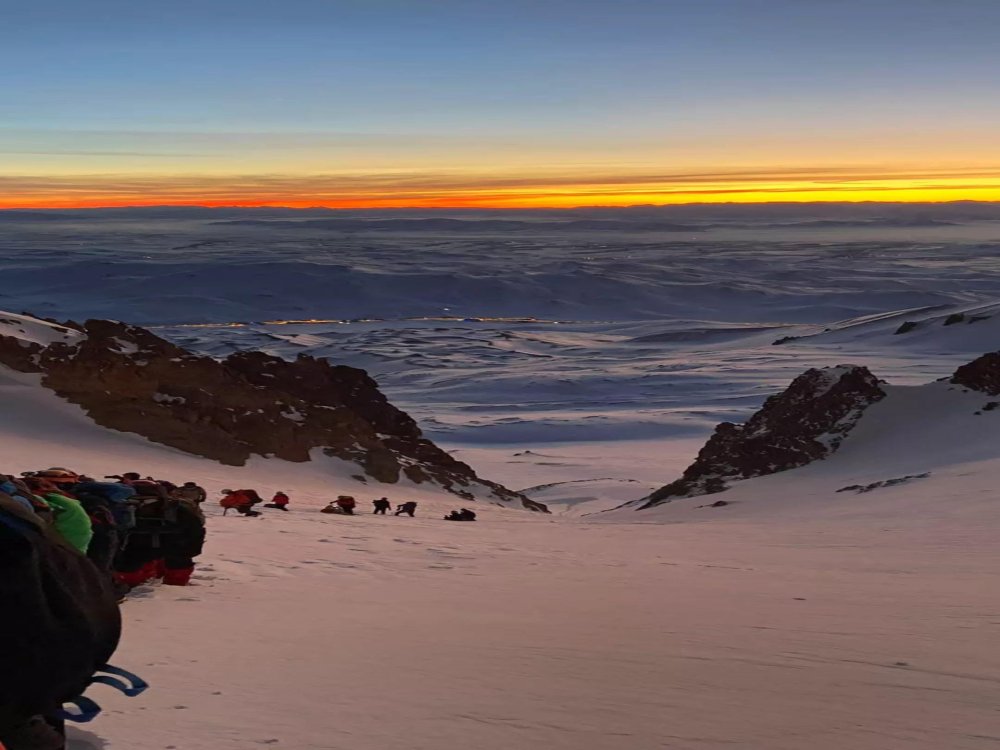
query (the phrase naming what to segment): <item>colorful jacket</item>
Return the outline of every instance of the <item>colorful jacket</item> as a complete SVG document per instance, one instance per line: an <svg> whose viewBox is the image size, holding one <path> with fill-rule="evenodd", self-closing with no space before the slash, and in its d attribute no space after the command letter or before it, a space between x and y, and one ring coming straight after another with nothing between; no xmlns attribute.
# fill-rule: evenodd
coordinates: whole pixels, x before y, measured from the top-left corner
<svg viewBox="0 0 1000 750"><path fill-rule="evenodd" d="M93 535L91 520L84 508L77 500L58 493L48 493L41 498L55 511L55 527L57 532L70 544L85 555Z"/></svg>

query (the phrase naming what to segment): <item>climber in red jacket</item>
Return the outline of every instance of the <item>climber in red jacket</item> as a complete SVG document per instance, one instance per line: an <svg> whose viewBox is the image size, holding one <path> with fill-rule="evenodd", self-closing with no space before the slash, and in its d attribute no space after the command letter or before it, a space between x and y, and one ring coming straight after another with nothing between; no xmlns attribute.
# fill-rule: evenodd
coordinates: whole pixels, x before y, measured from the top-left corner
<svg viewBox="0 0 1000 750"><path fill-rule="evenodd" d="M290 502L288 495L281 491L277 491L273 497L271 502L261 507L270 508L286 511L288 510L287 506Z"/></svg>
<svg viewBox="0 0 1000 750"><path fill-rule="evenodd" d="M353 515L356 504L355 500L352 496L342 495L337 498L336 503L343 513L349 515Z"/></svg>
<svg viewBox="0 0 1000 750"><path fill-rule="evenodd" d="M223 490L224 497L220 500L220 504L224 509L223 516L227 513L229 509L235 509L240 513L247 516L259 516L261 512L253 510L253 505L264 502L263 500L255 490L249 489L242 489L238 490Z"/></svg>

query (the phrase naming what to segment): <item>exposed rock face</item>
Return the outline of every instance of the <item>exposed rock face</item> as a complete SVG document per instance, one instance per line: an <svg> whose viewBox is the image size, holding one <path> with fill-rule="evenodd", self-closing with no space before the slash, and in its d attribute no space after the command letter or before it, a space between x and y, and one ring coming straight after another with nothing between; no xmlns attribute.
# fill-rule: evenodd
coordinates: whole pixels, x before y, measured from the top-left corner
<svg viewBox="0 0 1000 750"><path fill-rule="evenodd" d="M760 410L745 424L721 423L682 477L640 501L640 508L647 508L678 498L723 492L731 481L770 474L798 467L823 458L835 451L843 439L856 423L865 408L885 396L877 378L864 367L843 365L835 368L811 369L797 377L785 391L768 399Z"/></svg>
<svg viewBox="0 0 1000 750"><path fill-rule="evenodd" d="M1000 395L1000 352L991 352L983 355L971 362L958 368L949 382L992 395Z"/></svg>
<svg viewBox="0 0 1000 750"><path fill-rule="evenodd" d="M97 424L117 430L137 433L153 441L232 465L242 465L254 454L304 463L316 451L357 463L368 477L391 484L405 476L415 482L433 482L471 501L473 489L496 500L544 511L545 507L499 485L479 479L473 470L424 438L415 421L388 401L364 370L330 364L325 360L302 356L292 362L258 352L236 353L221 361L189 352L141 328L108 321L90 320L81 327L84 335L46 345L0 335L0 362L18 371L43 373L42 384L85 410Z"/></svg>

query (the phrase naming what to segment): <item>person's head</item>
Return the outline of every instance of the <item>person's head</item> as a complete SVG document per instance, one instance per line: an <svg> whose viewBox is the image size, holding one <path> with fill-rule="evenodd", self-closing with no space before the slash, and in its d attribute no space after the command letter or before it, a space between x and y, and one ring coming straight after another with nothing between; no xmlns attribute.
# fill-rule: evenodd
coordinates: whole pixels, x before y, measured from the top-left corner
<svg viewBox="0 0 1000 750"><path fill-rule="evenodd" d="M187 481L182 485L185 487L194 487L196 486L195 482L191 481Z"/></svg>
<svg viewBox="0 0 1000 750"><path fill-rule="evenodd" d="M233 493L233 489L224 489L220 492L224 495L228 495Z"/></svg>
<svg viewBox="0 0 1000 750"><path fill-rule="evenodd" d="M137 481L141 479L141 475L136 472L127 472L122 475L122 479L133 481Z"/></svg>
<svg viewBox="0 0 1000 750"><path fill-rule="evenodd" d="M66 469L58 467L54 467L40 472L39 471L38 475L47 479L54 484L59 485L67 485L76 484L79 480L79 476L75 473Z"/></svg>

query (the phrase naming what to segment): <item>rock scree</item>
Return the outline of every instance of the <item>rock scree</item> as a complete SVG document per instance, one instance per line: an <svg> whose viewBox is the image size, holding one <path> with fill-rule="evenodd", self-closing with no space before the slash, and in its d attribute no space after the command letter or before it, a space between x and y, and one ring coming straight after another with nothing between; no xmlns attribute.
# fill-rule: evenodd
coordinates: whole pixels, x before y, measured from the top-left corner
<svg viewBox="0 0 1000 750"><path fill-rule="evenodd" d="M726 490L731 482L792 469L824 458L834 452L868 406L886 396L878 380L865 366L841 365L836 367L809 370L794 379L786 390L767 399L761 409L744 424L721 423L692 463L680 478L636 502L638 509L646 509L676 499L717 493Z"/></svg>
<svg viewBox="0 0 1000 750"><path fill-rule="evenodd" d="M8 335L0 335L0 362L16 371L42 374L42 385L80 407L100 426L135 433L155 442L230 465L243 465L253 454L296 462L308 462L316 451L359 464L366 476L384 483L397 483L403 476L416 483L430 482L471 501L477 497L545 512L545 506L498 484L479 478L470 466L459 461L424 437L415 420L389 402L365 371L302 355L290 362L258 351L235 353L221 360L192 353L138 326L103 320L90 320L82 325L70 322L63 326L83 334L46 345Z"/></svg>

